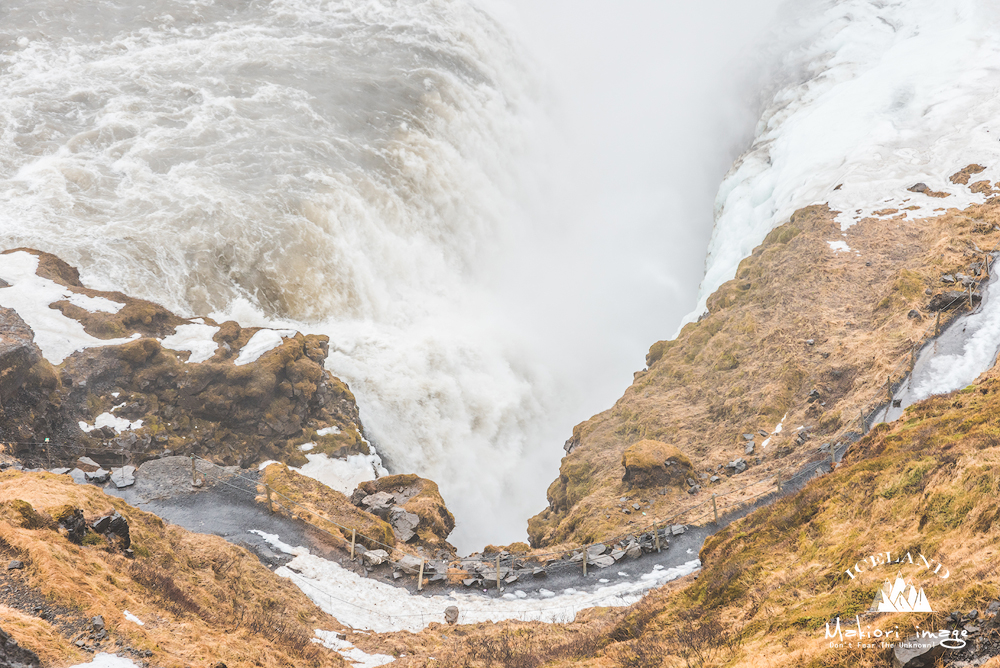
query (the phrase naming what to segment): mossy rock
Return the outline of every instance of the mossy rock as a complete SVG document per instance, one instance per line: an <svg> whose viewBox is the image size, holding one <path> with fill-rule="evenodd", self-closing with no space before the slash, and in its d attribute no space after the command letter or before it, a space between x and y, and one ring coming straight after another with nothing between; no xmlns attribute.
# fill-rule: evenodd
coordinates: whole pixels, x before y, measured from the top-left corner
<svg viewBox="0 0 1000 668"><path fill-rule="evenodd" d="M626 448L622 457L622 465L625 470L622 480L631 486L642 488L671 485L686 486L686 479L695 475L694 469L689 459L675 446L655 440L642 440Z"/></svg>

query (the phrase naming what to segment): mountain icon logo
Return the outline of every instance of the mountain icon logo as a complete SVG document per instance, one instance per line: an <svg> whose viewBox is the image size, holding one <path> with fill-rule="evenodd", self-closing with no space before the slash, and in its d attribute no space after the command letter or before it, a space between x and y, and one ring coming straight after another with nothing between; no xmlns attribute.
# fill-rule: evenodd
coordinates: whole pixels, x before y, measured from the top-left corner
<svg viewBox="0 0 1000 668"><path fill-rule="evenodd" d="M870 612L933 612L929 602L922 588L918 589L906 583L898 574L895 581L891 583L887 579L876 593Z"/></svg>

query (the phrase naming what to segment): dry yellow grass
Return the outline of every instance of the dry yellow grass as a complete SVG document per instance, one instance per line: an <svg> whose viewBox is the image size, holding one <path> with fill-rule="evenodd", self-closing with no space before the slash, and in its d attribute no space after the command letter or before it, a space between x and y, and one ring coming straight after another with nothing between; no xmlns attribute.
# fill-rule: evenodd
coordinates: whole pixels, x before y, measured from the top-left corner
<svg viewBox="0 0 1000 668"><path fill-rule="evenodd" d="M933 314L926 312L927 290L942 291L941 274L962 271L1000 243L1000 234L992 226L1000 220L1000 202L993 200L963 211L951 210L937 218L912 221L865 219L842 234L829 209L818 205L794 213L789 223L774 230L709 301L709 314L697 323L686 325L676 340L655 343L647 356L648 370L637 373L633 384L614 407L573 428L572 453L563 459L559 478L549 487L550 506L530 520L529 532L535 547L565 546L602 540L624 526L665 518L702 499L668 487L665 494L630 491L622 481L622 451L639 440L654 439L679 447L701 473L722 475L717 467L744 455L742 433L771 432L785 415L784 429L763 451L759 434L750 470L714 486L702 482L704 494L723 493L782 468L793 468L816 456L819 444L844 440L846 432L859 429L858 413L884 397L887 376L897 380L906 372L912 346L920 344L933 329ZM646 517L623 518L617 500L624 495L642 504ZM722 512L757 492L750 490L720 499ZM799 446L792 440L799 425L812 426L812 439ZM826 241L842 239L859 253L832 252ZM821 399L809 404L807 395L816 388ZM907 317L911 309L919 311L919 318Z"/></svg>
<svg viewBox="0 0 1000 668"><path fill-rule="evenodd" d="M102 614L112 637L134 648L152 651L156 665L168 667L225 663L230 666L343 666L340 656L311 642L315 629L340 629L336 621L318 609L289 581L274 575L246 550L217 537L192 533L164 522L90 486L75 485L69 478L46 473L0 473L0 547L7 558L23 559L25 583L52 603L76 610L84 618ZM127 517L136 557L130 560L96 540L75 545L57 530L49 515L67 505L81 509L88 520L115 510ZM46 636L44 625L11 618L16 623L4 628L24 646L45 656L60 656L66 652L64 639ZM126 608L146 623L142 627L123 619Z"/></svg>

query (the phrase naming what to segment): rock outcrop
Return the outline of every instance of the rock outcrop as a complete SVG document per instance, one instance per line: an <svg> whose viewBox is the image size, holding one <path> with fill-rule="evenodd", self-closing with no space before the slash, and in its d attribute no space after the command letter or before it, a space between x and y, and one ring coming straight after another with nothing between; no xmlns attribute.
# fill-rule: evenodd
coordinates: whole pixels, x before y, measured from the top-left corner
<svg viewBox="0 0 1000 668"><path fill-rule="evenodd" d="M15 454L35 466L73 465L83 450L105 468L121 467L123 455L136 463L161 454L195 454L225 464L250 465L264 459L277 459L294 464L306 463L297 446L310 441L318 444L312 452L338 456L369 452L350 388L323 368L329 345L328 337L288 332L270 333L275 345L252 360L239 357L260 328L243 328L233 321L217 323L208 318L186 320L155 304L116 292L101 292L84 287L75 269L50 254L19 249L38 257L37 275L55 282L73 296L104 300L122 306L117 312L89 311L64 299L47 306L80 323L88 335L98 338L134 341L79 349L57 365L47 361L25 320L11 309L0 308L0 440L13 444ZM168 348L167 338L186 326L204 328L201 344L209 347L206 360L192 361L193 351ZM50 438L51 453L39 444ZM101 453L102 448L114 450L116 454Z"/></svg>
<svg viewBox="0 0 1000 668"><path fill-rule="evenodd" d="M689 459L676 447L659 441L651 440L643 440L631 445L623 452L622 465L625 470L622 480L631 487L678 486L685 485L687 479L696 475Z"/></svg>
<svg viewBox="0 0 1000 668"><path fill-rule="evenodd" d="M442 549L450 553L456 552L446 540L455 525L454 517L447 508L435 482L410 474L385 476L360 484L351 497L352 503L388 520L399 540L405 542L416 539L422 544L431 548Z"/></svg>

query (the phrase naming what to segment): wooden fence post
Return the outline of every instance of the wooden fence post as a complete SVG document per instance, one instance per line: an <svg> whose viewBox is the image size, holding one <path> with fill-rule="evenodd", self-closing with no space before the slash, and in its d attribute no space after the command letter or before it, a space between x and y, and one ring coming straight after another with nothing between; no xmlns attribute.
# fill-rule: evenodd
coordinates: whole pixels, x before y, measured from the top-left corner
<svg viewBox="0 0 1000 668"><path fill-rule="evenodd" d="M654 525L653 530L654 528L654 533L655 547L657 552L660 553L660 544L659 533L658 528Z"/></svg>
<svg viewBox="0 0 1000 668"><path fill-rule="evenodd" d="M780 494L782 490L781 479L781 473L779 470L776 477L776 491Z"/></svg>
<svg viewBox="0 0 1000 668"><path fill-rule="evenodd" d="M425 561L423 558L421 561L418 578L418 588L417 586L418 591L422 590L422 585L424 569ZM498 588L499 590L499 583Z"/></svg>
<svg viewBox="0 0 1000 668"><path fill-rule="evenodd" d="M942 311L938 311L937 314L935 326L934 335L935 337L939 335L940 330L941 312Z"/></svg>
<svg viewBox="0 0 1000 668"><path fill-rule="evenodd" d="M271 490L269 486L265 485L267 499L269 511L273 513L273 507Z"/></svg>
<svg viewBox="0 0 1000 668"><path fill-rule="evenodd" d="M496 585L499 592L501 579L500 574L500 557L499 552L496 558Z"/></svg>
<svg viewBox="0 0 1000 668"><path fill-rule="evenodd" d="M352 528L351 548L350 555L350 559L353 561L355 557L356 532L356 530Z"/></svg>
<svg viewBox="0 0 1000 668"><path fill-rule="evenodd" d="M713 492L712 499L713 508L714 516L714 520L717 525L719 521L717 503L717 495Z"/></svg>

